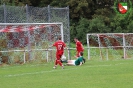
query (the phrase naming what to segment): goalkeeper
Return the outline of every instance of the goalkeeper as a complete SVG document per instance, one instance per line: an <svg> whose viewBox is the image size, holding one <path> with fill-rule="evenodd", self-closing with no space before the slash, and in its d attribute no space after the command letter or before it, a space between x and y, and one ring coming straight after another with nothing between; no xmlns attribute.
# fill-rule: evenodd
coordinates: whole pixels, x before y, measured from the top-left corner
<svg viewBox="0 0 133 88"><path fill-rule="evenodd" d="M80 52L79 56L80 55L76 60L68 60L62 61L63 64L63 62L67 63L68 66L81 66L84 62L85 64L85 59L83 57L83 52Z"/></svg>

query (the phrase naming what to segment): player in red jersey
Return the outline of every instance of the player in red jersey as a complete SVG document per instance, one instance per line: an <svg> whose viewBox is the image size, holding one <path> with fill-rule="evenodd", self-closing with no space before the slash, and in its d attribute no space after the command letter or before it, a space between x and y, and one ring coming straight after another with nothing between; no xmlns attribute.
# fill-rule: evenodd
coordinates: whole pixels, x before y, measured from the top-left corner
<svg viewBox="0 0 133 88"><path fill-rule="evenodd" d="M83 52L84 50L84 48L81 42L76 38L74 38L74 40L76 44L76 50L77 54L76 52L76 57L79 57L80 56L80 52Z"/></svg>
<svg viewBox="0 0 133 88"><path fill-rule="evenodd" d="M65 49L66 45L61 39L61 37L57 38L59 39L51 46L55 46L56 48L56 55L55 66L53 68L55 69L56 68L58 64L64 69L64 67L62 63L61 62L61 58L64 52L64 47Z"/></svg>

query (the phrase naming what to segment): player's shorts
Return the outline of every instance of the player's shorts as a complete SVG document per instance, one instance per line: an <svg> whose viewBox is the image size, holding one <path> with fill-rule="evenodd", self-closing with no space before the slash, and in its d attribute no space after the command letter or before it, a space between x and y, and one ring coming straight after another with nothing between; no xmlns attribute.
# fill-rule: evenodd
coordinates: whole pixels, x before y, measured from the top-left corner
<svg viewBox="0 0 133 88"><path fill-rule="evenodd" d="M82 51L77 51L76 56L79 57L80 56L80 52L84 52Z"/></svg>
<svg viewBox="0 0 133 88"><path fill-rule="evenodd" d="M56 59L61 59L61 58L63 54L63 52L59 52L61 53L57 52L56 55Z"/></svg>
<svg viewBox="0 0 133 88"><path fill-rule="evenodd" d="M77 60L68 60L68 63L72 65L75 65L75 61Z"/></svg>

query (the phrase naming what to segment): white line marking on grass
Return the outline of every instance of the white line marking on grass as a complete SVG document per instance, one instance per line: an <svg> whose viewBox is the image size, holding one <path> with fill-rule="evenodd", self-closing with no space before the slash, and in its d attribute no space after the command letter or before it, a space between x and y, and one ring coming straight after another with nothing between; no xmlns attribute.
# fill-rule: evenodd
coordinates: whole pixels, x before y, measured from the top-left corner
<svg viewBox="0 0 133 88"><path fill-rule="evenodd" d="M126 64L129 64L127 63L119 63L117 64L114 65Z"/></svg>
<svg viewBox="0 0 133 88"><path fill-rule="evenodd" d="M37 72L33 72L29 73L31 72L27 73L17 74L5 75L5 77L14 77L18 76L31 75L38 74L49 73L58 71L62 71L65 70L63 71L68 70L72 70L77 69L79 68L70 68L68 69L59 69L61 70L56 69L48 71L43 71ZM112 64L106 65L101 65L87 66L82 66L85 67L104 67L116 65L125 64L123 63L118 63L120 64L116 64L110 65Z"/></svg>
<svg viewBox="0 0 133 88"><path fill-rule="evenodd" d="M44 71L36 72L32 73L34 72L30 73L25 73L19 74L7 75L4 77L13 77L20 76L29 75L40 74L45 73L49 73L57 71L69 70L76 69L78 68L71 68L69 69L63 69L59 70L55 69L50 71Z"/></svg>
<svg viewBox="0 0 133 88"><path fill-rule="evenodd" d="M8 75L5 77L14 77L18 76L29 75L38 74L50 72L51 72L55 71L53 70L49 71L44 71L31 73L24 73L20 74Z"/></svg>
<svg viewBox="0 0 133 88"><path fill-rule="evenodd" d="M22 66L23 65L15 65L12 67L9 66L11 65L8 65L3 67L0 69L5 69L18 68ZM49 65L47 64L38 64L34 65L27 65L29 66L25 65L25 67L31 67L42 66Z"/></svg>

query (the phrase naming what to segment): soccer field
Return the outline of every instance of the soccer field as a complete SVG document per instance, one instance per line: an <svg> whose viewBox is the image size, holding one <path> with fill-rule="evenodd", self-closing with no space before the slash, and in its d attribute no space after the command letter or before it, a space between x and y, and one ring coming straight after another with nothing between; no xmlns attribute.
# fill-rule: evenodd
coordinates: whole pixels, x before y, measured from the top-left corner
<svg viewBox="0 0 133 88"><path fill-rule="evenodd" d="M133 83L133 60L124 60L120 59L122 60L103 61L88 61L82 66L65 66L65 69L61 69L61 68L59 65L56 70L52 68L54 63L35 64L31 63L26 64L22 65L2 66L0 68L0 88L132 88L133 86L132 81Z"/></svg>

